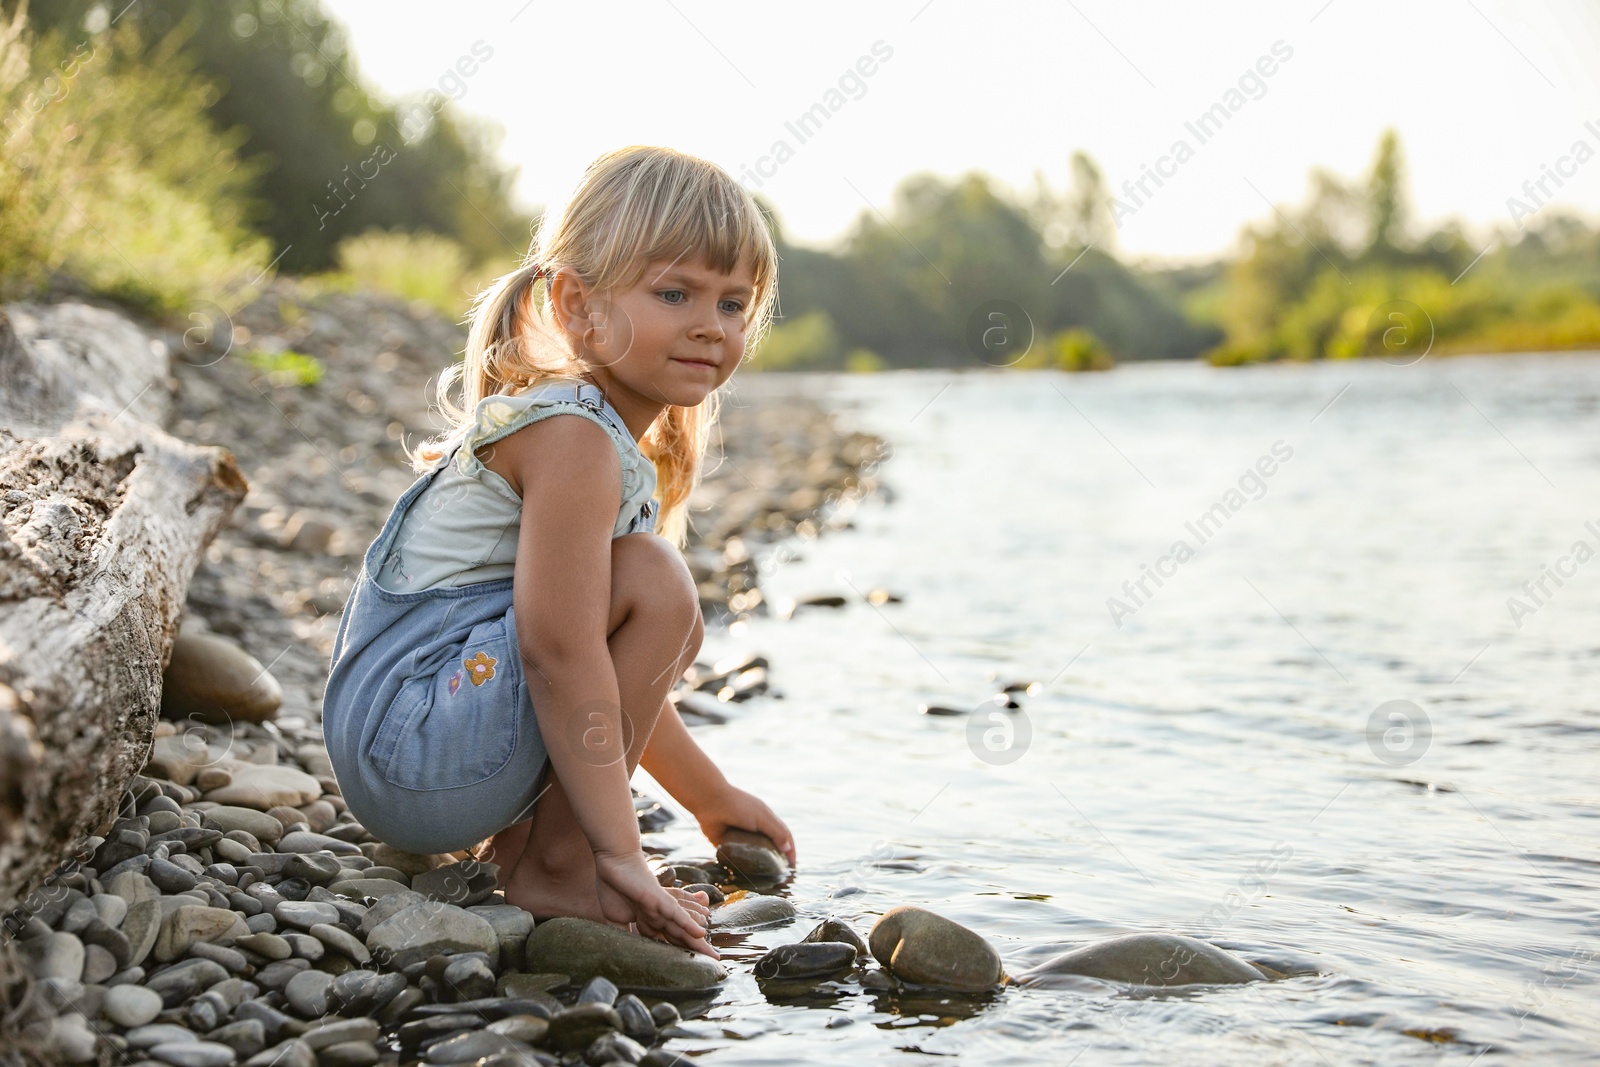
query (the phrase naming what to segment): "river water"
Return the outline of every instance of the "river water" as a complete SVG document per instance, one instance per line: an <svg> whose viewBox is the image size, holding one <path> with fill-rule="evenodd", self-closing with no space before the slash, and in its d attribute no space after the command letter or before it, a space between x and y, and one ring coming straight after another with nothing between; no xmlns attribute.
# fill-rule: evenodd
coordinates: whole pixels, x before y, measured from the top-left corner
<svg viewBox="0 0 1600 1067"><path fill-rule="evenodd" d="M1171 931L1203 937L1288 975L1273 981L1162 994L1086 982L1067 988L1008 987L990 998L900 998L845 982L805 996L761 990L742 964L679 1047L710 1063L1281 1064L1592 1062L1600 1055L1600 822L1600 625L1600 355L1575 354L1226 369L1160 363L1093 375L999 372L746 377L728 403L777 404L792 389L813 395L892 446L877 489L816 541L792 541L763 567L768 601L840 592L849 604L760 617L707 636L707 654L766 653L776 691L695 735L732 780L764 797L795 831L800 868L784 891L802 915L793 925L721 938L725 957L744 961L836 914L865 935L875 917L898 903L926 906L985 935L1013 973L1073 947L1127 931ZM705 844L686 817L649 841L703 856ZM1010 712L983 702L1012 679L1039 684ZM862 595L882 585L904 600L878 605ZM924 703L963 714L921 714Z"/></svg>

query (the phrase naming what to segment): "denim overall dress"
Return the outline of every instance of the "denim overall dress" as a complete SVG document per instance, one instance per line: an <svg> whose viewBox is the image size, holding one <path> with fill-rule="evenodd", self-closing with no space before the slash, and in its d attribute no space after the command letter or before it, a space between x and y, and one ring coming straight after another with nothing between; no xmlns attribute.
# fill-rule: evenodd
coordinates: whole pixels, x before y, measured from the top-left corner
<svg viewBox="0 0 1600 1067"><path fill-rule="evenodd" d="M518 397L539 396L539 402L518 412L491 396L478 404L476 431L403 492L368 551L336 633L322 711L324 740L345 802L357 819L381 841L410 852L429 854L465 849L530 816L549 764L524 677L514 614L512 577L398 593L373 580L409 507L469 440L476 449L551 414L571 412L606 427L623 458L624 493L613 537L655 530L657 501L640 498L639 463L647 464L619 415L596 386L575 378L539 382Z"/></svg>

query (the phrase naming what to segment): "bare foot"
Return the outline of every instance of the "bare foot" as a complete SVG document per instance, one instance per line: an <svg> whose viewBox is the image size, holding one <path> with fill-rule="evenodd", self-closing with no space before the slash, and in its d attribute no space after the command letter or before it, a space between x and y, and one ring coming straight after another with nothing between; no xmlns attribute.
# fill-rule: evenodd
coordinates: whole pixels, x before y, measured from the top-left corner
<svg viewBox="0 0 1600 1067"><path fill-rule="evenodd" d="M526 910L537 920L558 917L578 917L609 923L601 911L592 862L586 872L578 866L552 872L536 862L524 862L513 868L505 887L505 901Z"/></svg>

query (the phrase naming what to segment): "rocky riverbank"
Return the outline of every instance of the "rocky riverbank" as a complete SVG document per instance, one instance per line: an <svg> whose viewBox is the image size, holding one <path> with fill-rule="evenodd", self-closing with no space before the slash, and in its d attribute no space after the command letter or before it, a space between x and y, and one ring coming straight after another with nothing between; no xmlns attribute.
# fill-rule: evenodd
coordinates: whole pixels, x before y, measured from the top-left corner
<svg viewBox="0 0 1600 1067"><path fill-rule="evenodd" d="M312 294L285 278L229 319L215 318L160 340L174 356L166 429L181 439L230 448L251 488L195 574L163 692L163 714L152 755L107 833L84 840L6 920L4 939L30 979L9 990L6 1034L17 1055L48 1063L143 1059L174 1064L234 1063L272 1051L262 1062L352 1064L421 1055L430 1036L502 1031L523 1050L536 1046L534 1019L555 1021L567 1002L605 1000L633 1041L670 1032L670 1000L643 1014L616 992L572 984L582 974L521 971L522 942L534 925L525 913L495 902L493 868L456 857L408 857L377 841L346 813L320 741L319 704L333 635L365 550L396 499L414 477L399 446L438 429L429 407L438 373L465 341L461 327L391 299L367 294ZM825 411L801 399L778 408L725 404L720 447L693 502L695 520L687 553L708 619L718 624L767 610L758 582L762 545L796 535L806 539L832 523L835 502L870 492L879 443L868 435L841 433ZM716 704L753 697L767 688L766 659L748 656L735 664L696 664L674 693L690 721L716 721ZM741 904L733 874L709 857L691 866L698 881L720 879L736 922L787 903L777 896ZM400 924L374 921L371 908L400 895L433 908ZM655 829L672 814L640 796L641 829ZM489 1036L428 1060L455 1063Z"/></svg>

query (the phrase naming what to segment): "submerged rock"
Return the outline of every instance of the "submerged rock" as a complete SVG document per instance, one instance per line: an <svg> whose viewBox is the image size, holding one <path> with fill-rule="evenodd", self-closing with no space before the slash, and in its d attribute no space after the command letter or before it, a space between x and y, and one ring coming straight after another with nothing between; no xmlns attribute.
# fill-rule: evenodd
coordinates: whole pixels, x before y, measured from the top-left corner
<svg viewBox="0 0 1600 1067"><path fill-rule="evenodd" d="M741 896L732 896L724 903L710 909L709 920L710 928L718 930L751 929L789 920L797 914L794 906L785 898L773 895L747 893Z"/></svg>
<svg viewBox="0 0 1600 1067"><path fill-rule="evenodd" d="M900 981L964 991L982 991L997 985L1004 977L1001 960L993 947L978 934L953 921L921 908L910 906L900 906L888 910L874 925L868 938L873 956Z"/></svg>
<svg viewBox="0 0 1600 1067"><path fill-rule="evenodd" d="M708 956L601 923L576 917L559 917L538 922L526 942L525 969L530 972L551 972L569 975L576 983L601 975L624 989L661 990L698 990L714 987L728 976L725 967Z"/></svg>
<svg viewBox="0 0 1600 1067"><path fill-rule="evenodd" d="M1253 965L1205 941L1181 935L1141 933L1116 937L1059 955L1017 976L1018 983L1048 986L1051 977L1077 976L1149 986L1204 984L1235 984L1263 979L1265 975Z"/></svg>

